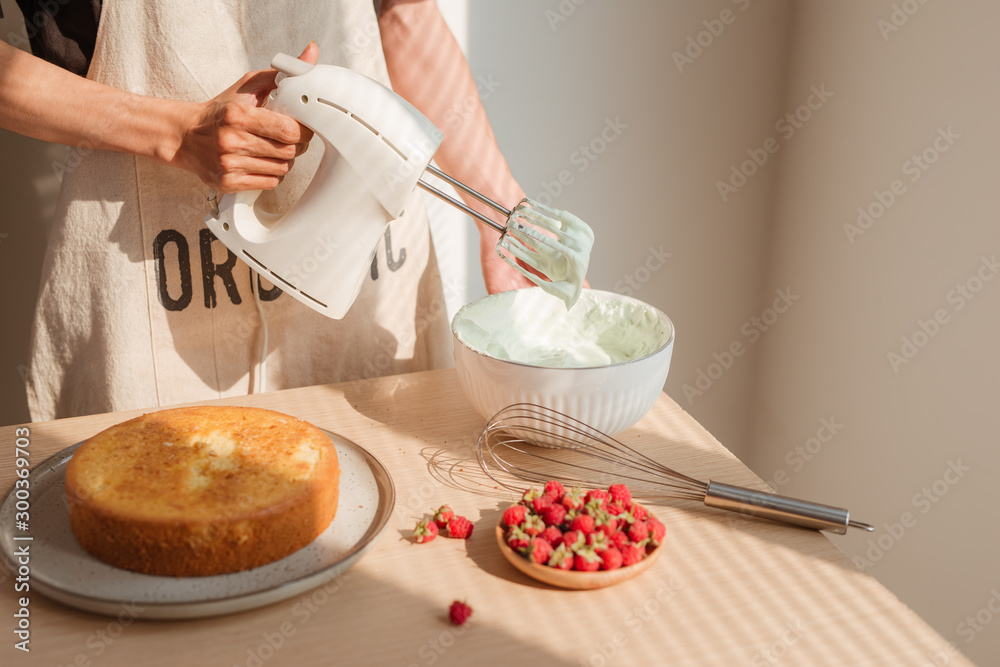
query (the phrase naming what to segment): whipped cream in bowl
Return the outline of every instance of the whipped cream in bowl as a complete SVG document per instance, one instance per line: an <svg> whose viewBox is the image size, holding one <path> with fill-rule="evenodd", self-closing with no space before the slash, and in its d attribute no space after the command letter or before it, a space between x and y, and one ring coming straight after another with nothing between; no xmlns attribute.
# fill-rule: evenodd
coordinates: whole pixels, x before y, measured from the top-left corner
<svg viewBox="0 0 1000 667"><path fill-rule="evenodd" d="M462 307L453 319L452 328L456 366L463 389L476 411L487 420L504 407L521 401L556 409L612 436L640 420L657 400L668 373L674 338L674 326L663 312L637 299L586 288L568 311L564 302L536 287L491 295Z"/></svg>

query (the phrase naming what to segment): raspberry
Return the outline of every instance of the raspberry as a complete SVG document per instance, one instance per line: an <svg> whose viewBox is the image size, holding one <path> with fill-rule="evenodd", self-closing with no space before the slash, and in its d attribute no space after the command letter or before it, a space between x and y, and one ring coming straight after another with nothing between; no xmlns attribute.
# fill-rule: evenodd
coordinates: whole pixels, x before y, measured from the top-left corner
<svg viewBox="0 0 1000 667"><path fill-rule="evenodd" d="M632 494L626 485L622 484L612 484L608 490L608 495L611 501L622 505L626 506L632 501Z"/></svg>
<svg viewBox="0 0 1000 667"><path fill-rule="evenodd" d="M637 521L630 526L628 530L628 536L631 542L644 546L649 537L649 530L646 523Z"/></svg>
<svg viewBox="0 0 1000 667"><path fill-rule="evenodd" d="M511 527L520 525L526 517L527 509L524 505L516 504L510 506L504 511L502 520L506 526Z"/></svg>
<svg viewBox="0 0 1000 667"><path fill-rule="evenodd" d="M559 504L552 504L544 509L541 513L542 518L546 525L551 526L558 526L562 524L566 516L567 512L565 508Z"/></svg>
<svg viewBox="0 0 1000 667"><path fill-rule="evenodd" d="M561 504L568 510L581 509L583 506L583 498L584 494L581 487L577 486L565 492L561 499Z"/></svg>
<svg viewBox="0 0 1000 667"><path fill-rule="evenodd" d="M555 480L551 480L545 483L544 494L549 496L554 501L559 501L564 494L565 490L562 484Z"/></svg>
<svg viewBox="0 0 1000 667"><path fill-rule="evenodd" d="M562 542L563 538L563 534L561 530L554 526L550 526L540 535L554 547L558 547Z"/></svg>
<svg viewBox="0 0 1000 667"><path fill-rule="evenodd" d="M581 514L573 519L570 526L571 530L576 530L586 534L592 533L595 529L595 524L594 519L591 515Z"/></svg>
<svg viewBox="0 0 1000 667"><path fill-rule="evenodd" d="M547 564L553 550L552 546L546 539L539 537L534 537L528 547L528 560L535 563Z"/></svg>
<svg viewBox="0 0 1000 667"><path fill-rule="evenodd" d="M617 548L611 547L599 553L602 560L601 569L606 570L613 570L622 567L623 557L622 552Z"/></svg>
<svg viewBox="0 0 1000 667"><path fill-rule="evenodd" d="M468 620L472 613L472 608L461 601L455 600L451 605L449 609L449 618L451 623L457 626L464 624Z"/></svg>
<svg viewBox="0 0 1000 667"><path fill-rule="evenodd" d="M608 494L605 490L596 489L587 492L584 498L585 505L594 500L600 500L600 505L601 509L606 509L608 498Z"/></svg>
<svg viewBox="0 0 1000 667"><path fill-rule="evenodd" d="M545 530L545 525L543 520L538 515L529 514L521 525L521 526L525 533L532 537L539 535Z"/></svg>
<svg viewBox="0 0 1000 667"><path fill-rule="evenodd" d="M572 550L564 544L563 544L554 549L547 564L551 567L564 570L573 570L575 558Z"/></svg>
<svg viewBox="0 0 1000 667"><path fill-rule="evenodd" d="M595 528L608 535L610 535L618 531L619 527L619 523L617 519L606 513L602 513L595 517Z"/></svg>
<svg viewBox="0 0 1000 667"><path fill-rule="evenodd" d="M522 501L527 504L533 500L543 494L538 488L532 487L525 491L522 496Z"/></svg>
<svg viewBox="0 0 1000 667"><path fill-rule="evenodd" d="M601 559L593 549L584 548L576 552L574 556L574 570L589 572L597 571L600 567L601 563Z"/></svg>
<svg viewBox="0 0 1000 667"><path fill-rule="evenodd" d="M514 526L509 528L506 537L507 544L514 550L521 550L527 547L531 539L519 526Z"/></svg>
<svg viewBox="0 0 1000 667"><path fill-rule="evenodd" d="M608 513L614 516L618 516L625 513L625 509L623 505L617 502L609 502L607 508Z"/></svg>
<svg viewBox="0 0 1000 667"><path fill-rule="evenodd" d="M554 502L550 496L546 495L542 495L530 501L530 505L536 514L540 514L547 508L551 506Z"/></svg>
<svg viewBox="0 0 1000 667"><path fill-rule="evenodd" d="M435 511L433 519L439 528L445 528L455 515L453 510L445 504Z"/></svg>
<svg viewBox="0 0 1000 667"><path fill-rule="evenodd" d="M664 541L666 529L664 524L654 517L650 517L646 522L651 544L657 547Z"/></svg>
<svg viewBox="0 0 1000 667"><path fill-rule="evenodd" d="M607 536L603 532L597 531L588 535L587 536L587 545L593 547L595 551L600 552L607 548L611 545Z"/></svg>
<svg viewBox="0 0 1000 667"><path fill-rule="evenodd" d="M570 530L563 534L562 541L562 545L563 545L572 550L577 550L586 544L586 536L578 530Z"/></svg>
<svg viewBox="0 0 1000 667"><path fill-rule="evenodd" d="M625 566L633 565L641 561L645 556L645 551L642 549L632 544L628 544L621 548L622 561L622 565Z"/></svg>
<svg viewBox="0 0 1000 667"><path fill-rule="evenodd" d="M627 533L623 531L618 531L609 536L609 543L620 550L627 544L629 543L629 539Z"/></svg>
<svg viewBox="0 0 1000 667"><path fill-rule="evenodd" d="M637 503L633 502L627 505L627 509L631 514L635 521L645 521L648 517L648 511L642 506Z"/></svg>
<svg viewBox="0 0 1000 667"><path fill-rule="evenodd" d="M467 539L471 537L473 529L473 524L467 518L460 516L456 516L447 524L448 530L448 537L459 539Z"/></svg>
<svg viewBox="0 0 1000 667"><path fill-rule="evenodd" d="M414 538L417 543L422 543L432 541L439 533L439 529L436 523L425 519L418 522L415 527L413 534Z"/></svg>

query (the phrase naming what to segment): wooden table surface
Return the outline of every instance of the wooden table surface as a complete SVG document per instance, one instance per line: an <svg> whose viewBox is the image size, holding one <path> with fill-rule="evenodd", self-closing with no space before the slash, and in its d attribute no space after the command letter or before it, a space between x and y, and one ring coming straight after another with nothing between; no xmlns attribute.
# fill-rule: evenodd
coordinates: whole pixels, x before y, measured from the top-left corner
<svg viewBox="0 0 1000 667"><path fill-rule="evenodd" d="M577 665L936 665L945 654L951 666L971 664L882 585L853 567L831 536L714 510L690 502L650 505L667 526L666 550L647 574L611 587L593 591L564 591L533 582L502 559L492 530L513 494L495 488L475 462L474 444L484 423L463 396L454 370L442 370L228 399L219 403L264 407L292 414L358 443L382 461L394 480L398 497L391 521L373 549L345 574L321 587L273 605L223 617L177 621L144 620L139 608L125 609L118 619L80 612L30 592L30 654L15 649L13 613L18 607L14 576L0 568L2 664L89 665L504 665L512 664ZM619 438L689 475L767 490L766 485L664 393L647 417ZM31 465L141 411L74 418L30 425ZM438 539L423 545L408 539L416 520L444 503L476 524L471 540ZM14 481L15 427L0 428L0 490L8 490ZM450 626L446 610L453 599L466 600L475 611L466 626ZM834 505L849 505L850 498L813 498Z"/></svg>

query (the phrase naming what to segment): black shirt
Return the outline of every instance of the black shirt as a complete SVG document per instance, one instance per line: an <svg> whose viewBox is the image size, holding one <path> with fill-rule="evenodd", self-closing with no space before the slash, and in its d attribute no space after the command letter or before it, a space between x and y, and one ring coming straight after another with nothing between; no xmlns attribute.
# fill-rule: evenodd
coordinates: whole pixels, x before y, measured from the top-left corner
<svg viewBox="0 0 1000 667"><path fill-rule="evenodd" d="M102 4L102 0L16 0L24 17L26 33L34 55L82 76L86 74L93 56Z"/></svg>

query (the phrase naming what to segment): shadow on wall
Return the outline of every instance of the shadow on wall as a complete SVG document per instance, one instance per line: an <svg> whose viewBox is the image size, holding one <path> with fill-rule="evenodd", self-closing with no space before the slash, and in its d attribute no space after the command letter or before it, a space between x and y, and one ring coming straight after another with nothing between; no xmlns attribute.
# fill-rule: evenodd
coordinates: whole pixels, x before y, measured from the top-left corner
<svg viewBox="0 0 1000 667"><path fill-rule="evenodd" d="M0 419L2 425L29 421L24 381L27 368L30 333L47 236L60 184L59 171L65 160L66 148L0 130L0 199L3 203L3 212L0 218L0 310L5 324L0 330Z"/></svg>

